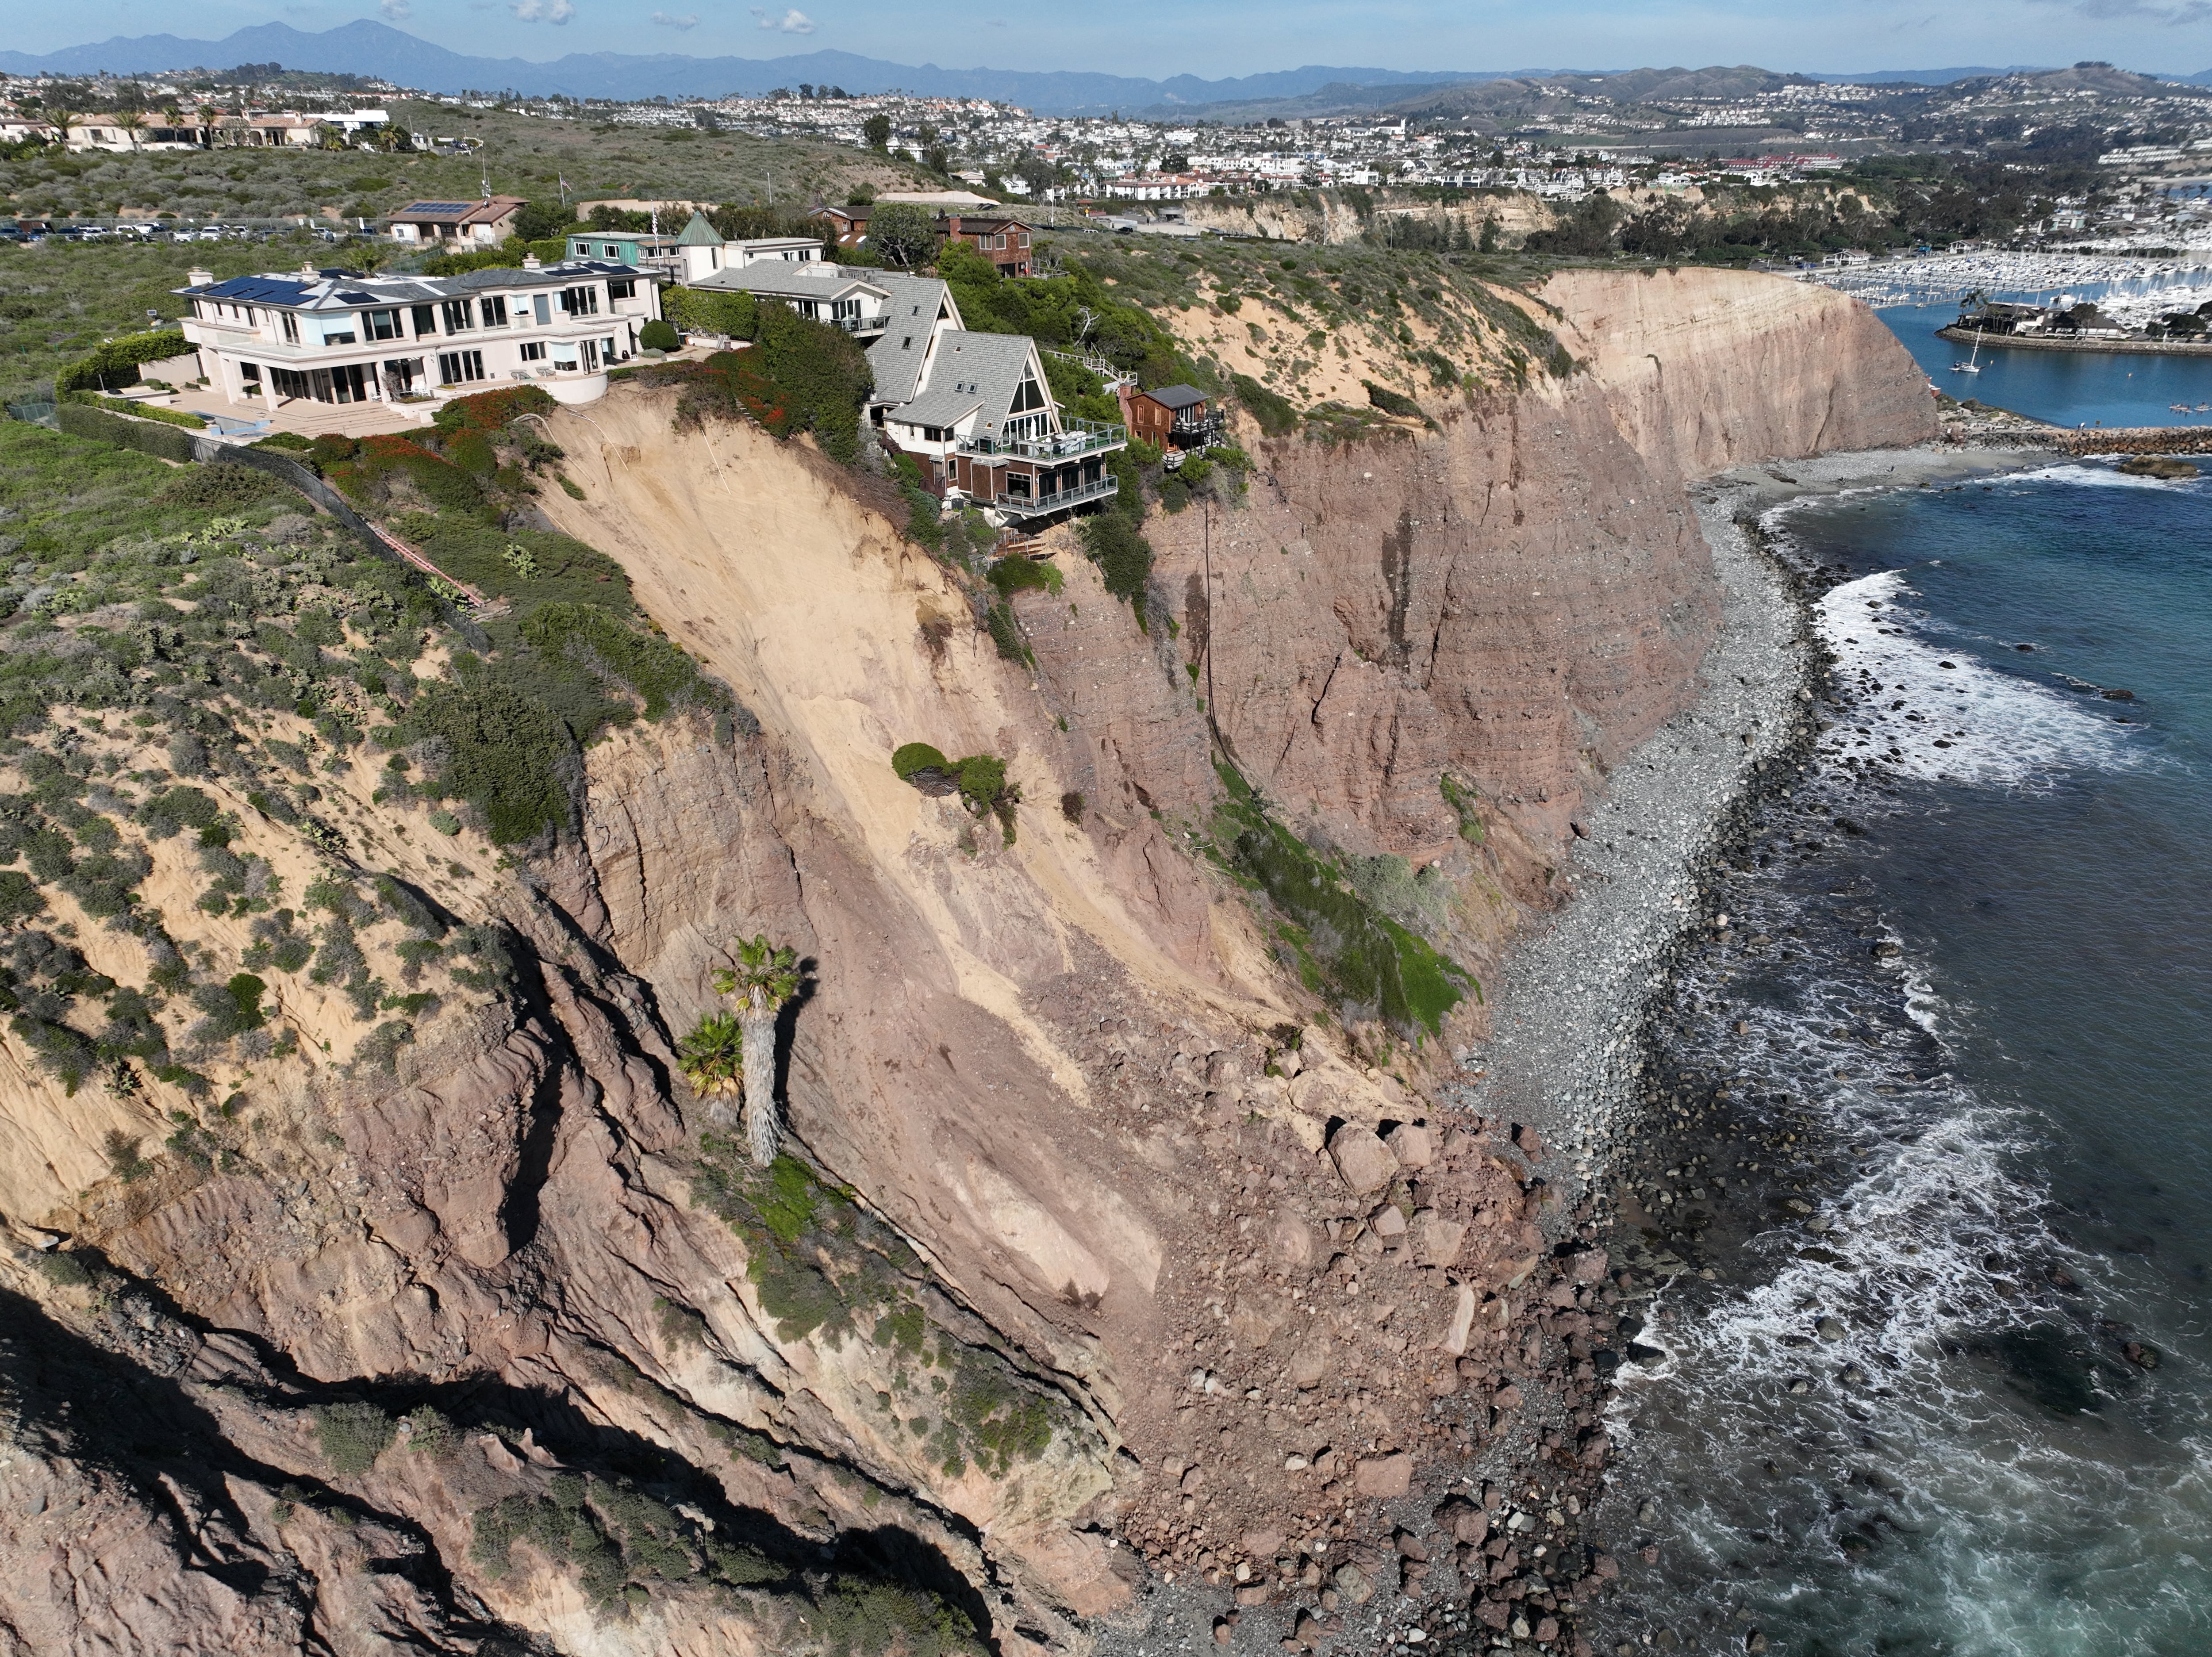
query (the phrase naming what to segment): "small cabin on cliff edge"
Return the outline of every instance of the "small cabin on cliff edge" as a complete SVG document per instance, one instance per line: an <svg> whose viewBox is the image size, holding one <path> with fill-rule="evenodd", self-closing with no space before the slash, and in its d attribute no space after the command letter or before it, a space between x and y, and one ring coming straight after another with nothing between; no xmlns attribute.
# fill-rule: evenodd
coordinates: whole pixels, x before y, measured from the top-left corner
<svg viewBox="0 0 2212 1657"><path fill-rule="evenodd" d="M1211 410L1207 395L1195 387L1180 384L1143 391L1125 382L1118 389L1118 398L1129 434L1162 449L1201 450L1223 440L1226 417Z"/></svg>

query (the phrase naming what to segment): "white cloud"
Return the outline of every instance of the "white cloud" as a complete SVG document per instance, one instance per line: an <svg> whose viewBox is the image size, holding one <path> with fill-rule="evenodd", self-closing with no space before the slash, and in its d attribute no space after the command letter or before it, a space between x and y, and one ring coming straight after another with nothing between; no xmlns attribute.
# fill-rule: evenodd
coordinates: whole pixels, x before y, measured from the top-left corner
<svg viewBox="0 0 2212 1657"><path fill-rule="evenodd" d="M510 9L519 20L527 21L543 21L556 26L564 25L576 15L576 9L570 0L511 0Z"/></svg>
<svg viewBox="0 0 2212 1657"><path fill-rule="evenodd" d="M381 15L387 21L397 22L407 21L411 17L411 7L409 0L380 0L380 9Z"/></svg>
<svg viewBox="0 0 2212 1657"><path fill-rule="evenodd" d="M655 25L680 31L687 31L696 27L700 20L696 14L677 15L656 10L649 20Z"/></svg>
<svg viewBox="0 0 2212 1657"><path fill-rule="evenodd" d="M805 35L813 33L817 27L814 21L795 8L788 9L780 17L773 16L763 9L756 8L750 10L760 29Z"/></svg>

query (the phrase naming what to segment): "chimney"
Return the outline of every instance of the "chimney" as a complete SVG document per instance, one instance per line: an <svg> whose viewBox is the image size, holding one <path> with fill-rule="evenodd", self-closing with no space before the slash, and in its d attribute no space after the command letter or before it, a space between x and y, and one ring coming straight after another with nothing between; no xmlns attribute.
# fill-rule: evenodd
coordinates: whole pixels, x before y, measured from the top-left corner
<svg viewBox="0 0 2212 1657"><path fill-rule="evenodd" d="M307 261L300 269L299 275L303 282L311 285L319 280L319 272L317 268L311 261Z"/></svg>
<svg viewBox="0 0 2212 1657"><path fill-rule="evenodd" d="M187 285L196 288L211 286L215 280L211 271L203 268L194 267L186 272Z"/></svg>
<svg viewBox="0 0 2212 1657"><path fill-rule="evenodd" d="M526 270L536 271L544 268L542 263L534 254L526 256L521 268Z"/></svg>

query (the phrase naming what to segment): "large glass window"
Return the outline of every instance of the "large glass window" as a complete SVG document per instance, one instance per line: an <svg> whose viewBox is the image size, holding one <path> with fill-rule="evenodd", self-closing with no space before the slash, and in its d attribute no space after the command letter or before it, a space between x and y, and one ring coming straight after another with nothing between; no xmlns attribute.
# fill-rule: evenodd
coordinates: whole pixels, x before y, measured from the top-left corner
<svg viewBox="0 0 2212 1657"><path fill-rule="evenodd" d="M505 326L508 320L507 299L503 295L487 295L480 300L481 320L485 327Z"/></svg>
<svg viewBox="0 0 2212 1657"><path fill-rule="evenodd" d="M387 309L362 313L363 329L367 337L373 340L389 340L403 337L398 311Z"/></svg>
<svg viewBox="0 0 2212 1657"><path fill-rule="evenodd" d="M428 305L419 305L412 307L412 324L416 337L433 337L436 332L436 314L434 307Z"/></svg>
<svg viewBox="0 0 2212 1657"><path fill-rule="evenodd" d="M468 350L439 354L439 377L441 384L459 384L483 380L485 377L481 350Z"/></svg>
<svg viewBox="0 0 2212 1657"><path fill-rule="evenodd" d="M598 314L600 309L599 289L596 285L584 285L561 289L561 302L563 312L569 316L587 316Z"/></svg>
<svg viewBox="0 0 2212 1657"><path fill-rule="evenodd" d="M441 305L442 321L445 331L449 334L458 333L471 327L470 300L465 299L444 300Z"/></svg>
<svg viewBox="0 0 2212 1657"><path fill-rule="evenodd" d="M541 292L532 297L532 312L536 323L540 325L548 325L550 320L550 302L548 295Z"/></svg>

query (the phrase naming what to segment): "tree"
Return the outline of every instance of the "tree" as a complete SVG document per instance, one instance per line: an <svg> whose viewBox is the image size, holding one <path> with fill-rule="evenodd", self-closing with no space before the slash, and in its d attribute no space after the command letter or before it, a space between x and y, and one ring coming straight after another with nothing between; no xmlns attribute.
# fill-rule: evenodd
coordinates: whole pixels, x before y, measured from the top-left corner
<svg viewBox="0 0 2212 1657"><path fill-rule="evenodd" d="M774 1094L776 1017L781 1006L797 992L800 983L795 951L788 946L774 946L763 933L738 944L738 967L715 969L712 980L718 993L742 996L739 1015L743 1054L744 1122L751 1157L757 1166L765 1168L773 1162L780 1149L781 1130Z"/></svg>
<svg viewBox="0 0 2212 1657"><path fill-rule="evenodd" d="M562 234L574 221L574 215L568 207L558 203L530 202L517 210L513 234L526 241L547 240Z"/></svg>
<svg viewBox="0 0 2212 1657"><path fill-rule="evenodd" d="M118 110L112 118L114 124L125 132L133 151L137 151L140 145L142 134L147 124L147 118L142 111L133 108Z"/></svg>
<svg viewBox="0 0 2212 1657"><path fill-rule="evenodd" d="M1014 172L1027 185L1033 198L1042 201L1048 189L1058 181L1058 169L1042 155L1031 152L1023 156L1016 164Z"/></svg>
<svg viewBox="0 0 2212 1657"><path fill-rule="evenodd" d="M862 124L862 131L865 141L869 147L880 152L887 149L891 132L891 124L889 116L878 112L867 117Z"/></svg>
<svg viewBox="0 0 2212 1657"><path fill-rule="evenodd" d="M936 246L934 224L924 209L912 203L895 203L876 207L869 219L868 241L885 264L908 268L927 263Z"/></svg>
<svg viewBox="0 0 2212 1657"><path fill-rule="evenodd" d="M743 1029L737 1017L726 1011L704 1014L696 1027L678 1046L679 1069L696 1097L712 1100L742 1093Z"/></svg>

